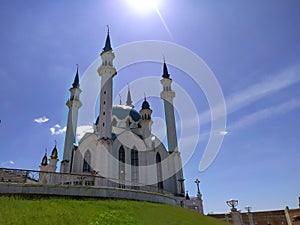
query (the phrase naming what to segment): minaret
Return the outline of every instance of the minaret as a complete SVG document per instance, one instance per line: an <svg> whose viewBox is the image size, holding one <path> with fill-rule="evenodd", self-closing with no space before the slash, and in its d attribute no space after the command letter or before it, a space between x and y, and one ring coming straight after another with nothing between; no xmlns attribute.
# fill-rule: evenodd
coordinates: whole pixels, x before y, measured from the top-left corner
<svg viewBox="0 0 300 225"><path fill-rule="evenodd" d="M132 101L130 89L129 84L128 87L128 91L127 96L126 105L131 107L134 108L134 104L133 106Z"/></svg>
<svg viewBox="0 0 300 225"><path fill-rule="evenodd" d="M163 68L163 73L161 83L163 87L163 91L161 93L161 98L163 99L165 112L165 116L167 131L167 138L169 154L171 154L170 161L172 169L173 167L172 181L174 189L174 194L184 196L184 190L182 166L182 162L179 150L178 151L177 137L175 119L173 101L175 94L171 87L172 81L168 72L168 68L164 59Z"/></svg>
<svg viewBox="0 0 300 225"><path fill-rule="evenodd" d="M42 161L40 167L41 168L43 168L48 165L47 153L45 151L45 154L43 158L42 157ZM41 170L42 172L42 169Z"/></svg>
<svg viewBox="0 0 300 225"><path fill-rule="evenodd" d="M98 138L101 140L111 140L112 132L111 115L112 117L112 99L113 77L118 73L113 65L113 61L115 57L114 53L111 46L110 39L109 30L108 28L107 39L106 37L105 47L100 55L102 60L102 65L98 68L97 72L101 78L100 101L100 110L98 126Z"/></svg>
<svg viewBox="0 0 300 225"><path fill-rule="evenodd" d="M163 68L163 76L162 74L163 79L161 79L161 83L163 87L163 90L160 95L163 100L164 104L167 131L167 135L168 147L169 153L176 152L178 151L177 138L175 120L173 102L174 96L175 98L175 93L171 88L172 80L169 75L167 66L165 61L164 59Z"/></svg>
<svg viewBox="0 0 300 225"><path fill-rule="evenodd" d="M73 145L75 143L76 139L76 135L78 116L78 111L82 104L79 99L80 93L82 92L80 88L79 81L78 68L78 64L77 66L77 70L74 81L71 88L69 90L71 94L70 97L66 103L69 109L67 127L65 139L64 150L63 159L61 163L61 172L70 172L71 157Z"/></svg>
<svg viewBox="0 0 300 225"><path fill-rule="evenodd" d="M142 108L140 111L141 116L142 118L140 122L140 124L142 128L142 134L143 138L146 142L149 148L153 147L152 146L151 141L151 127L153 123L152 119L151 118L152 111L148 102L146 99L146 95L142 104Z"/></svg>
<svg viewBox="0 0 300 225"><path fill-rule="evenodd" d="M43 156L42 161L39 167L40 168L40 172L47 172L48 167L48 163L47 152L46 150L44 157ZM43 184L47 183L46 174L47 173L40 173L39 176L39 180L38 182Z"/></svg>
<svg viewBox="0 0 300 225"><path fill-rule="evenodd" d="M48 171L51 172L55 172L57 167L58 157L58 152L56 147L56 143L52 151L49 162L49 167Z"/></svg>

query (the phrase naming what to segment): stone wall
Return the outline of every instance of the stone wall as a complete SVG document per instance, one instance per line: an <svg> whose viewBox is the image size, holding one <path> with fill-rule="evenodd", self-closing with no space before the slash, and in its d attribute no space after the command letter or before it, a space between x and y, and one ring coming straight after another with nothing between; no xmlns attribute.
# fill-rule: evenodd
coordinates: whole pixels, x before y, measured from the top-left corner
<svg viewBox="0 0 300 225"><path fill-rule="evenodd" d="M175 205L177 204L176 199L172 196L162 194L143 191L117 188L105 187L81 186L63 186L43 185L21 184L4 183L0 183L0 195L21 195L28 196L32 195L45 196L58 196L90 198L100 198L123 199L127 199L160 203Z"/></svg>

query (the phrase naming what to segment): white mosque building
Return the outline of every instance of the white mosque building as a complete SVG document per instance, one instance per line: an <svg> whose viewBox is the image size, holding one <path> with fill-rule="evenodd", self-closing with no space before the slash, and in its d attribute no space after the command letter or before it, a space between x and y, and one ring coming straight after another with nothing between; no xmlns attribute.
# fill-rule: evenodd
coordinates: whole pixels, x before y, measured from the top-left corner
<svg viewBox="0 0 300 225"><path fill-rule="evenodd" d="M168 146L164 145L161 140L152 133L151 129L153 122L151 118L152 112L150 104L145 97L141 106L133 106L129 88L125 105L113 105L113 79L118 74L113 62L115 57L110 40L110 35L108 31L104 47L100 55L102 62L97 71L101 79L99 86L100 98L100 105L99 114L94 124L93 132L86 133L75 146L78 115L82 104L80 97L81 92L79 79L78 69L70 91L70 97L66 104L69 110L63 157L60 167L60 174L64 175L71 174L76 174L76 180L67 176L54 177L41 173L39 182L47 184L58 183L72 185L81 185L98 187L105 186L119 189L148 190L155 190L170 193L174 196L185 196L184 181L181 156L178 148L173 101L175 93L172 89L172 82L165 60L163 64L163 72L161 80L162 90L160 96L164 106ZM58 153L55 146L48 162L46 153L39 168L41 172L55 172L57 167ZM79 174L82 179L77 180Z"/></svg>

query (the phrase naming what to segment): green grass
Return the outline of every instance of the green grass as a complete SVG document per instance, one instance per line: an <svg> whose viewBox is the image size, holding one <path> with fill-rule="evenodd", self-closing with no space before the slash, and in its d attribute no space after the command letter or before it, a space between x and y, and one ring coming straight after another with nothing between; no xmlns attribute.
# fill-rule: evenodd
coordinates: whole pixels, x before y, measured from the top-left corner
<svg viewBox="0 0 300 225"><path fill-rule="evenodd" d="M54 198L46 199L26 199L11 197L0 197L0 224L3 225L149 225L194 225L198 224L207 225L225 225L226 223L176 206L143 202L119 200L81 200Z"/></svg>

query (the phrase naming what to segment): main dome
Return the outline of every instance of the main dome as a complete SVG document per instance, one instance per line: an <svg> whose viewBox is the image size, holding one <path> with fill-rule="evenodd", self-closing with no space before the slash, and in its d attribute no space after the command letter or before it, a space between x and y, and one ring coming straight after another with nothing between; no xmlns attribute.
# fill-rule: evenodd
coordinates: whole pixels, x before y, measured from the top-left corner
<svg viewBox="0 0 300 225"><path fill-rule="evenodd" d="M129 106L121 105L114 105L112 109L112 115L116 117L120 120L124 120L124 119L129 116L133 119L132 120L137 122L138 121L141 119L141 115L136 110Z"/></svg>

